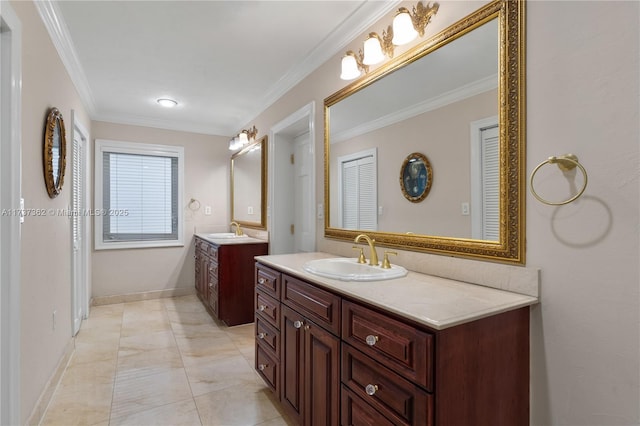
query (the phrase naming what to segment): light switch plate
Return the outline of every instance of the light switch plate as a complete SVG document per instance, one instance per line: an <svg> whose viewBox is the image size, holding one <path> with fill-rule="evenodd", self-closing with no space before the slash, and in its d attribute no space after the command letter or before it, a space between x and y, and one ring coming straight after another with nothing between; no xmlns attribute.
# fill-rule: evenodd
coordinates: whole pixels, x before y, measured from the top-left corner
<svg viewBox="0 0 640 426"><path fill-rule="evenodd" d="M211 206L205 206L204 213L206 215L210 215L212 214L212 210Z"/></svg>

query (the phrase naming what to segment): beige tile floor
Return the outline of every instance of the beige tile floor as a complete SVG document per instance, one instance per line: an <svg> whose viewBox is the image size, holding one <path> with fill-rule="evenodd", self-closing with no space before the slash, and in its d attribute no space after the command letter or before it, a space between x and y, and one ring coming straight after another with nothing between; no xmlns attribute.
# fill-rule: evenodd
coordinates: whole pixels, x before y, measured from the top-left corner
<svg viewBox="0 0 640 426"><path fill-rule="evenodd" d="M213 321L195 295L182 297L92 307L89 319L84 322L76 339L76 348L42 421L41 425L135 425L139 426L152 425L256 425L271 426L292 425L280 411L270 391L254 371L254 324L231 327Z"/></svg>

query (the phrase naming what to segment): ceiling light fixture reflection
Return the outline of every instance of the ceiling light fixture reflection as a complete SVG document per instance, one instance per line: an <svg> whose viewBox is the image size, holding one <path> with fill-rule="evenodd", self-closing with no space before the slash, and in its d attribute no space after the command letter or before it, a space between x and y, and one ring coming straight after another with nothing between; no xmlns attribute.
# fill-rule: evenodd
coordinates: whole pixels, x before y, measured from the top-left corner
<svg viewBox="0 0 640 426"><path fill-rule="evenodd" d="M158 100L157 98L157 103L162 106L167 108L171 108L177 106L178 103L175 100L167 98L159 98Z"/></svg>

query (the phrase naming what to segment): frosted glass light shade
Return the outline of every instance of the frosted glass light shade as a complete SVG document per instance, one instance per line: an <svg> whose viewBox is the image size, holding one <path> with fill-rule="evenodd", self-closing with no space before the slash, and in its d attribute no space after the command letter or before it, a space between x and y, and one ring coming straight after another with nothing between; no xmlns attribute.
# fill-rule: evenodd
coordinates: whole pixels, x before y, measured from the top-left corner
<svg viewBox="0 0 640 426"><path fill-rule="evenodd" d="M414 40L418 35L418 33L415 29L410 15L408 11L402 11L396 15L393 21L393 33L394 35L392 41L393 45L403 45L408 43Z"/></svg>
<svg viewBox="0 0 640 426"><path fill-rule="evenodd" d="M241 132L238 137L238 144L241 146L247 145L249 141L248 138L247 133L243 132Z"/></svg>
<svg viewBox="0 0 640 426"><path fill-rule="evenodd" d="M356 59L353 55L348 54L342 58L341 67L341 73L340 78L344 80L351 80L356 78L360 76L361 72L358 67Z"/></svg>
<svg viewBox="0 0 640 426"><path fill-rule="evenodd" d="M231 139L229 143L229 150L234 151L238 149L239 148L238 143L238 139L239 138L235 137Z"/></svg>
<svg viewBox="0 0 640 426"><path fill-rule="evenodd" d="M364 53L363 64L368 65L372 65L380 63L384 60L384 56L380 42L378 38L374 36L370 36L364 43Z"/></svg>

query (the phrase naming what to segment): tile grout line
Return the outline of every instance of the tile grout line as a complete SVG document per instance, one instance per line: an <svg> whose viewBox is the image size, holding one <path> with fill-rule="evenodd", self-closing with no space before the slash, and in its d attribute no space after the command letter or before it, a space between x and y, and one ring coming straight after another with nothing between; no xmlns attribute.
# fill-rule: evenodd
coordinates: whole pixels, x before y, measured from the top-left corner
<svg viewBox="0 0 640 426"><path fill-rule="evenodd" d="M204 424L197 404L195 398L191 384L191 380L189 379L189 375L187 374L183 356L181 348L177 341L174 330L173 323L169 317L168 310L165 301L163 301L163 305L168 319L171 331L171 334L177 347L180 358L185 376L187 380L193 403L196 409L201 426ZM171 300L175 300L172 297Z"/></svg>
<svg viewBox="0 0 640 426"><path fill-rule="evenodd" d="M111 402L109 412L108 424L111 425L113 406L116 386L118 373L118 365L120 348L122 336L122 331L124 319L124 314L126 305L124 302L121 316L120 321L120 335L118 341L118 345L116 353L115 362L115 368L113 380L113 384L111 398Z"/></svg>

